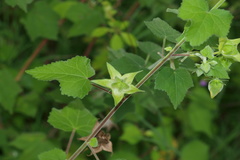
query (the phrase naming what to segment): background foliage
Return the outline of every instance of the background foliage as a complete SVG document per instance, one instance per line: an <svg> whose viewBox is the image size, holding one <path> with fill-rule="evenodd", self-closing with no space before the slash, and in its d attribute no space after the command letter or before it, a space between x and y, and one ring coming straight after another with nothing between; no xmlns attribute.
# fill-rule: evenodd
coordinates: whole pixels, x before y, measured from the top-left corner
<svg viewBox="0 0 240 160"><path fill-rule="evenodd" d="M167 8L177 9L182 1L172 0L145 0L135 1L111 0L107 1L85 0L78 1L70 0L65 1L57 0L5 0L0 2L0 114L0 159L7 160L20 160L24 159L37 160L40 153L59 147L65 151L70 134L68 126L60 125L65 132L53 128L48 122L54 121L54 119L48 119L49 114L62 114L58 111L73 101L73 98L61 95L58 82L45 82L36 80L24 73L27 68L31 68L54 61L68 59L77 55L89 57L92 61L92 65L96 72L95 79L107 77L106 61L108 61L123 74L143 70L142 74L145 73L144 68L160 58L156 53L161 48L162 40L154 37L150 31L151 27L145 21L150 21L158 16L179 31L183 31L184 22L172 13L166 12ZM111 123L105 128L111 135L114 153L102 152L98 154L100 159L114 160L118 158L122 159L171 160L202 160L213 159L224 160L229 159L233 160L240 159L239 146L240 134L240 102L239 98L240 88L240 64L236 63L231 67L230 78L223 91L213 101L210 97L205 84L208 80L192 75L195 87L190 90L178 109L174 110L166 93L159 90L153 90L154 86L150 81L142 87L145 92L134 95L114 116ZM85 114L91 113L99 119L103 118L112 107L113 101L110 95L105 94L97 89L93 89L84 100L78 102L83 108ZM230 0L222 6L235 16L228 36L232 39L240 37L240 2L236 0ZM70 153L74 152L82 142L76 139L79 135L74 138ZM95 159L85 156L91 152L88 149L80 159ZM217 1L212 0L208 2L213 6ZM77 114L73 109L68 111L73 115ZM79 123L73 123L73 127L78 127ZM140 79L142 75L138 74L135 79ZM47 151L40 159L48 156ZM164 81L164 77L158 76L158 78ZM160 72L167 72L166 68ZM156 88L162 88L159 84ZM65 119L65 115L60 115ZM55 149L56 153L60 151Z"/></svg>

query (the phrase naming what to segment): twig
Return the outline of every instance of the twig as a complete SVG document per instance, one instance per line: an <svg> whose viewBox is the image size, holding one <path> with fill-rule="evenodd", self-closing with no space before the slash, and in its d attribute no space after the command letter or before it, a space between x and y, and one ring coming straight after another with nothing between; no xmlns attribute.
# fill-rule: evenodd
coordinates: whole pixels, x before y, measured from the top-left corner
<svg viewBox="0 0 240 160"><path fill-rule="evenodd" d="M94 45L97 39L98 38L93 38L91 42L90 42L88 46L84 52L84 56L88 57L90 53L91 52Z"/></svg>
<svg viewBox="0 0 240 160"><path fill-rule="evenodd" d="M131 94L129 95L127 95L113 108L111 110L106 116L100 123L93 131L88 137L85 141L73 154L68 160L75 160L80 153L82 153L82 152L87 145L90 139L96 136L99 131L100 131L105 124L115 113L122 105L129 97L130 99ZM157 64L146 76L142 78L138 84L135 86L138 88L142 86L159 68L174 54L185 41L183 38L179 43L177 43L175 47Z"/></svg>
<svg viewBox="0 0 240 160"><path fill-rule="evenodd" d="M93 86L100 89L101 90L102 90L110 94L112 94L111 91L104 88L100 86L93 83L92 84Z"/></svg>
<svg viewBox="0 0 240 160"><path fill-rule="evenodd" d="M72 141L74 137L76 131L77 130L73 129L70 136L67 146L66 151L65 150L66 154L68 154L72 143Z"/></svg>
<svg viewBox="0 0 240 160"><path fill-rule="evenodd" d="M42 40L41 42L37 47L32 54L25 63L21 69L18 73L16 77L15 78L16 81L19 81L21 78L24 72L30 65L36 57L40 52L45 45L47 44L48 40L46 39Z"/></svg>
<svg viewBox="0 0 240 160"><path fill-rule="evenodd" d="M131 7L127 13L126 14L124 18L124 20L126 20L130 19L130 18L135 11L140 5L140 3L139 2L135 2Z"/></svg>

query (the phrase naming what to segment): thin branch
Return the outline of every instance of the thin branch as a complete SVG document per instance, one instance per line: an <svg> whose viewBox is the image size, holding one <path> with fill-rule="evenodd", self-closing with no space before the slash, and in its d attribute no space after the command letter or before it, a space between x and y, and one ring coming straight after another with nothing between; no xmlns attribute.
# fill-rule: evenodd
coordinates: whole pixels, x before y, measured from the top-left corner
<svg viewBox="0 0 240 160"><path fill-rule="evenodd" d="M124 20L129 20L130 18L138 7L140 6L140 3L139 2L135 2L131 7L127 13L126 14L124 18Z"/></svg>
<svg viewBox="0 0 240 160"><path fill-rule="evenodd" d="M18 73L16 77L15 78L16 81L19 81L27 68L28 68L33 61L40 52L45 45L47 44L48 40L46 39L42 40L41 42L37 47L32 54L25 63L21 69Z"/></svg>
<svg viewBox="0 0 240 160"><path fill-rule="evenodd" d="M68 154L72 143L72 141L74 137L76 131L77 130L73 129L70 136L67 146L66 151L65 150L66 154Z"/></svg>
<svg viewBox="0 0 240 160"><path fill-rule="evenodd" d="M115 113L122 105L127 99L131 97L131 93L130 95L127 95L113 108L111 110L106 116L100 123L93 131L88 137L85 141L73 154L68 160L75 160L80 153L82 153L82 152L87 145L90 139L96 136L97 134L102 128L105 124ZM185 41L183 38L179 43L177 43L175 47L157 64L146 76L142 78L140 82L136 85L137 88L141 87L160 67L174 54Z"/></svg>
<svg viewBox="0 0 240 160"><path fill-rule="evenodd" d="M93 38L91 42L90 42L88 46L84 52L84 56L88 57L90 53L91 52L94 45L97 39L98 38Z"/></svg>
<svg viewBox="0 0 240 160"><path fill-rule="evenodd" d="M92 84L93 86L108 93L111 94L112 94L111 91L104 88L100 86L93 83Z"/></svg>
<svg viewBox="0 0 240 160"><path fill-rule="evenodd" d="M174 54L171 56L190 56L190 54L186 54L188 53L184 54Z"/></svg>

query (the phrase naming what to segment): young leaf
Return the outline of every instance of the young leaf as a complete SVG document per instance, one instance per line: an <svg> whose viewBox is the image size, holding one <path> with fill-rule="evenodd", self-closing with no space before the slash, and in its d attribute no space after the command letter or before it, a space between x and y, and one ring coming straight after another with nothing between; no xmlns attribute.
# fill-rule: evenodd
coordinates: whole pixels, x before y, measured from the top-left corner
<svg viewBox="0 0 240 160"><path fill-rule="evenodd" d="M1 87L0 96L0 104L7 110L11 113L13 112L13 108L15 103L15 100L17 96L21 91L21 89L18 84L14 81L14 77L11 74L9 70L3 69L5 70L0 70L0 89Z"/></svg>
<svg viewBox="0 0 240 160"><path fill-rule="evenodd" d="M32 40L34 40L39 37L47 38L52 40L56 40L57 39L58 27L58 22L59 18L57 14L58 13L55 13L47 3L43 1L40 1L35 3L33 9L28 13L26 18L22 20L22 22L24 25L27 32L31 39Z"/></svg>
<svg viewBox="0 0 240 160"><path fill-rule="evenodd" d="M129 144L134 145L138 143L143 137L143 136L140 129L134 125L130 123L126 123L128 124L125 124L123 129L124 131L123 135L120 138L120 139L128 142Z"/></svg>
<svg viewBox="0 0 240 160"><path fill-rule="evenodd" d="M14 7L17 5L18 6L23 10L26 12L27 12L27 5L31 3L33 0L5 0L6 3L11 6Z"/></svg>
<svg viewBox="0 0 240 160"><path fill-rule="evenodd" d="M96 137L93 138L89 140L91 141L88 142L91 147L97 147L98 145L98 141Z"/></svg>
<svg viewBox="0 0 240 160"><path fill-rule="evenodd" d="M121 38L118 34L114 34L111 39L110 42L110 44L111 48L117 50L123 48L124 44L123 46L123 42Z"/></svg>
<svg viewBox="0 0 240 160"><path fill-rule="evenodd" d="M96 122L96 118L85 108L81 102L77 100L69 104L69 106L67 106L62 109L57 109L53 108L49 115L48 122L54 127L62 130L68 132L74 130L82 136L85 136L90 134Z"/></svg>
<svg viewBox="0 0 240 160"><path fill-rule="evenodd" d="M26 71L27 73L40 80L48 81L55 80L59 81L61 89L61 93L69 96L82 98L86 95L87 95L91 88L90 80L89 82L88 78L94 75L94 73L95 73L93 69L90 65L90 61L88 58L84 57L77 56L73 58L66 61L60 61L56 62L46 65L29 70Z"/></svg>
<svg viewBox="0 0 240 160"><path fill-rule="evenodd" d="M208 59L213 59L214 57L213 51L211 47L209 46L207 46L202 50L199 52L205 57L210 58Z"/></svg>
<svg viewBox="0 0 240 160"><path fill-rule="evenodd" d="M181 68L174 70L168 67L164 67L157 75L155 82L155 89L163 90L163 91L167 92L168 95L175 109L177 109L177 107L183 99L185 97L186 93L189 88L193 87L193 84L191 76L187 70L182 68Z"/></svg>
<svg viewBox="0 0 240 160"><path fill-rule="evenodd" d="M120 34L125 43L130 46L136 47L137 45L137 41L134 35L130 33L124 32L123 32Z"/></svg>
<svg viewBox="0 0 240 160"><path fill-rule="evenodd" d="M180 36L180 33L176 30L174 29L168 24L164 21L159 18L155 18L151 21L146 21L145 24L150 30L153 34L159 38L165 38L170 41L172 42L176 42L176 38Z"/></svg>
<svg viewBox="0 0 240 160"><path fill-rule="evenodd" d="M45 152L39 155L38 158L40 160L66 160L67 156L66 156L65 152L59 149L55 148L55 149Z"/></svg>
<svg viewBox="0 0 240 160"><path fill-rule="evenodd" d="M208 89L210 92L211 98L214 98L220 91L221 93L221 91L223 88L223 82L222 81L218 79L213 79L215 80L211 80L208 85Z"/></svg>
<svg viewBox="0 0 240 160"><path fill-rule="evenodd" d="M204 0L183 0L183 1L180 8L179 9L179 17L183 19L184 20L189 20L191 21L191 25L187 31L186 29L186 40L189 41L192 46L197 46L201 44L213 35L216 35L220 37L225 37L228 33L230 26L231 21L233 17L232 16L229 11L227 11L220 9L214 9L209 11L208 1Z"/></svg>

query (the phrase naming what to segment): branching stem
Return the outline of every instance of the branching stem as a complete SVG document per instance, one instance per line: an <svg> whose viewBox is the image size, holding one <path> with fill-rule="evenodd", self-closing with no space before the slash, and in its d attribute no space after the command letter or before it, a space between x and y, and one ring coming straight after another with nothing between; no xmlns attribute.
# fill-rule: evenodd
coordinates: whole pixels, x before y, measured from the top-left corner
<svg viewBox="0 0 240 160"><path fill-rule="evenodd" d="M75 160L80 153L87 147L89 140L97 135L97 133L101 130L104 125L115 113L122 105L131 95L126 95L115 107L111 109L111 110L95 129L88 137L86 140L76 151L68 160ZM136 86L138 88L142 86L159 68L176 52L185 41L185 39L181 39L175 46L160 62L144 77L139 82Z"/></svg>

